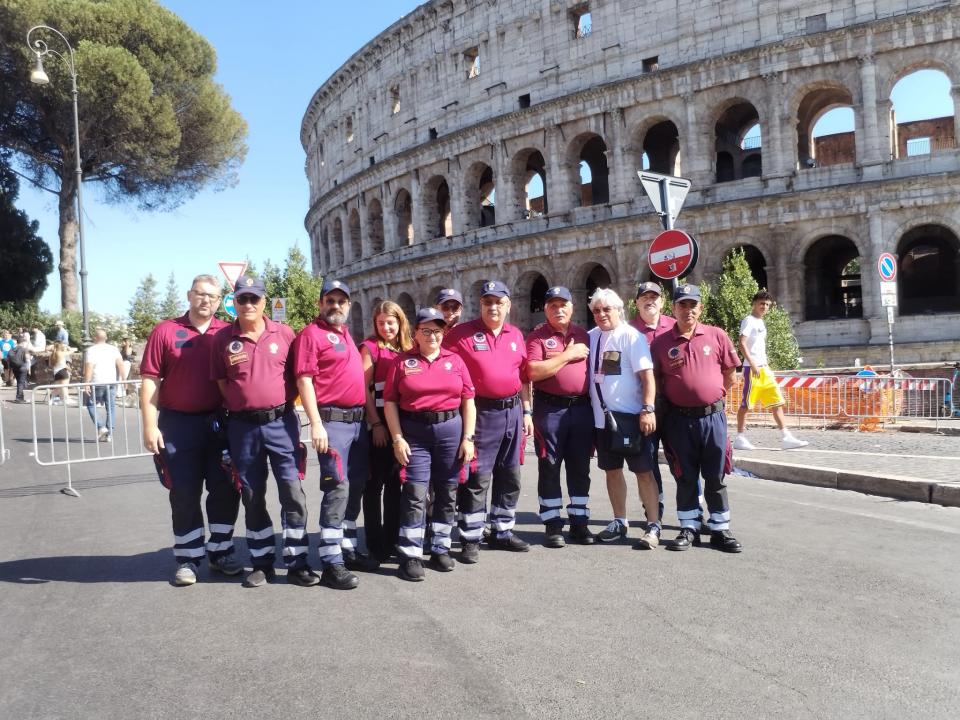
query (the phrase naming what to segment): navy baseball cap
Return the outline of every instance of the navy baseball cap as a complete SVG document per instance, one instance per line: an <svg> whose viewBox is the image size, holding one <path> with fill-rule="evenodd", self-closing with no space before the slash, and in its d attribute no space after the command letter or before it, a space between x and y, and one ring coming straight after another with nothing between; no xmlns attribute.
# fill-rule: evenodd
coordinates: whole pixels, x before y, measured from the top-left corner
<svg viewBox="0 0 960 720"><path fill-rule="evenodd" d="M445 319L443 313L432 307L426 307L418 310L416 317L416 325L418 328L421 324L431 322L437 322L445 326Z"/></svg>
<svg viewBox="0 0 960 720"><path fill-rule="evenodd" d="M463 305L463 298L460 292L452 288L448 288L440 290L435 299L435 305L440 305L445 302L451 300L455 301Z"/></svg>
<svg viewBox="0 0 960 720"><path fill-rule="evenodd" d="M559 298L572 303L572 296L568 288L561 286L553 286L548 289L544 297L544 303L548 302L553 299Z"/></svg>
<svg viewBox="0 0 960 720"><path fill-rule="evenodd" d="M685 284L677 287L673 294L673 301L675 302L688 299L701 300L700 288L696 285L689 284Z"/></svg>
<svg viewBox="0 0 960 720"><path fill-rule="evenodd" d="M498 297L509 297L510 295L509 291L503 282L496 280L492 280L483 284L481 288L481 296L492 295Z"/></svg>
<svg viewBox="0 0 960 720"><path fill-rule="evenodd" d="M234 291L235 295L247 294L254 295L258 297L265 297L266 293L264 284L262 279L247 275L239 278L235 286Z"/></svg>
<svg viewBox="0 0 960 720"><path fill-rule="evenodd" d="M350 295L350 291L348 286L341 281L332 279L325 279L321 288L320 295L322 297L335 290L343 292L349 299Z"/></svg>
<svg viewBox="0 0 960 720"><path fill-rule="evenodd" d="M657 283L648 281L646 282L639 283L637 287L636 296L638 298L645 293L650 292L654 293L660 297L662 294L662 287Z"/></svg>

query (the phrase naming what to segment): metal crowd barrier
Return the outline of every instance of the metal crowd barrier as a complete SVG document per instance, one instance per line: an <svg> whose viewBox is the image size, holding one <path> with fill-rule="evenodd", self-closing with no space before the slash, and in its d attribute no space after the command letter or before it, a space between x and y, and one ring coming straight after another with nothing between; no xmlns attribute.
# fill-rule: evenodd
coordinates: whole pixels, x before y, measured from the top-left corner
<svg viewBox="0 0 960 720"><path fill-rule="evenodd" d="M131 458L151 455L142 447L142 424L139 405L140 380L128 380L104 385L90 385L83 383L40 385L33 389L32 413L33 427L33 454L37 463L43 466L65 465L67 474L67 486L61 492L76 497L81 496L72 486L71 466L80 463ZM113 393L114 420L109 432L98 432L98 427L107 427L107 405ZM99 420L96 425L91 415L91 407Z"/></svg>
<svg viewBox="0 0 960 720"><path fill-rule="evenodd" d="M0 466L9 458L10 454L9 450L5 447L5 439L3 423L3 416L2 403L0 403Z"/></svg>

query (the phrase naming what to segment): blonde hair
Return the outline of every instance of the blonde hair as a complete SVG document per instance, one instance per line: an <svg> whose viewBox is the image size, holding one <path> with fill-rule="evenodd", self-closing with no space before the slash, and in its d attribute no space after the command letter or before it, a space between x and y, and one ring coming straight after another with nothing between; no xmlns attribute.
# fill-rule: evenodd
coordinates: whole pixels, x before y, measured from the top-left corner
<svg viewBox="0 0 960 720"><path fill-rule="evenodd" d="M396 318L398 323L397 345L402 352L411 349L413 345L409 322L402 308L396 303L390 300L384 300L373 307L372 312L373 331L372 335L380 348L391 347L379 334L377 326L377 318L381 315L387 315Z"/></svg>

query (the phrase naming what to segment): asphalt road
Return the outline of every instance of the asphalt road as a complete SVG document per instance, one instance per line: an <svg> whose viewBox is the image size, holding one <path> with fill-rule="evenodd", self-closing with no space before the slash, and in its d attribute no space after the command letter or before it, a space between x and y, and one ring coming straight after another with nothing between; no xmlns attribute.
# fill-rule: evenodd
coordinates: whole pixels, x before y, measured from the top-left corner
<svg viewBox="0 0 960 720"><path fill-rule="evenodd" d="M549 550L537 544L525 555L482 550L479 564L442 575L428 569L426 582L411 585L395 577L395 564L363 577L357 591L291 587L283 583L244 590L237 581L202 580L192 588L173 588L169 513L165 495L146 459L97 462L76 467L73 479L83 498L62 496L63 468L40 468L27 456L28 407L5 405L6 438L13 457L0 471L0 717L14 720L68 718L440 718L666 718L955 717L960 703L960 509L735 476L729 478L734 532L746 548L739 556L696 547L685 553L633 551L629 544ZM517 530L526 540L540 542L534 467L528 455ZM610 518L602 474L594 470L593 527L598 531ZM314 463L306 483L314 532L320 496ZM641 517L634 490L630 517ZM668 521L674 517L668 481Z"/></svg>

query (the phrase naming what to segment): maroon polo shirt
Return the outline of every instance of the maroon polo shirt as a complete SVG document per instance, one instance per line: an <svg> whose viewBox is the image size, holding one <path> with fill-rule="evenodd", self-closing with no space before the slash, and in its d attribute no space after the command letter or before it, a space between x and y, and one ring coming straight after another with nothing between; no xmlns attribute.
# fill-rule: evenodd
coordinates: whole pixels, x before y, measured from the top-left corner
<svg viewBox="0 0 960 720"><path fill-rule="evenodd" d="M296 378L311 376L318 406L329 406L347 408L363 406L366 400L362 359L353 340L345 326L335 327L319 317L303 329L298 336L294 352L294 371Z"/></svg>
<svg viewBox="0 0 960 720"><path fill-rule="evenodd" d="M206 331L202 333L192 325L188 313L180 317L162 321L156 325L149 336L142 356L140 370L141 375L153 377L161 380L158 403L159 407L186 413L200 413L213 411L222 405L222 397L215 381L211 380L209 375L212 349L216 332L229 325L215 317L211 319Z"/></svg>
<svg viewBox="0 0 960 720"><path fill-rule="evenodd" d="M460 408L462 399L475 397L473 381L465 363L457 354L442 348L438 357L431 361L422 356L417 347L399 355L390 365L384 388L384 401L397 402L402 411L442 411Z"/></svg>
<svg viewBox="0 0 960 720"><path fill-rule="evenodd" d="M292 348L295 336L291 328L264 317L265 328L256 342L243 336L238 321L219 330L214 337L209 376L214 380L226 380L224 392L224 405L229 411L258 410L269 409L292 401L297 395L292 366Z"/></svg>
<svg viewBox="0 0 960 720"><path fill-rule="evenodd" d="M529 333L526 339L527 362L535 362L550 359L563 352L571 337L575 342L589 346L589 336L584 328L571 324L566 334L553 328L548 322L544 322ZM572 396L585 395L588 391L588 364L584 359L566 364L552 377L533 383L535 389L555 395Z"/></svg>
<svg viewBox="0 0 960 720"><path fill-rule="evenodd" d="M652 346L653 340L658 336L663 334L674 327L676 323L675 318L661 314L655 327L652 328L646 325L643 320L639 315L629 322L631 325L643 334L649 346Z"/></svg>
<svg viewBox="0 0 960 720"><path fill-rule="evenodd" d="M477 396L492 399L508 398L517 394L520 390L522 383L527 381L526 358L526 347L521 330L505 322L498 336L494 336L480 318L456 326L444 336L443 346L459 355L466 365L475 385Z"/></svg>
<svg viewBox="0 0 960 720"><path fill-rule="evenodd" d="M678 326L656 337L651 348L658 390L664 394L671 404L683 407L702 407L713 403L725 396L723 371L740 366L739 358L730 339L722 329L699 322L689 340L680 335Z"/></svg>
<svg viewBox="0 0 960 720"><path fill-rule="evenodd" d="M395 359L401 353L389 347L381 347L376 338L371 337L364 340L361 344L361 349L365 347L373 362L373 382L375 403L378 408L382 408L384 403L383 396L384 384L388 373Z"/></svg>

